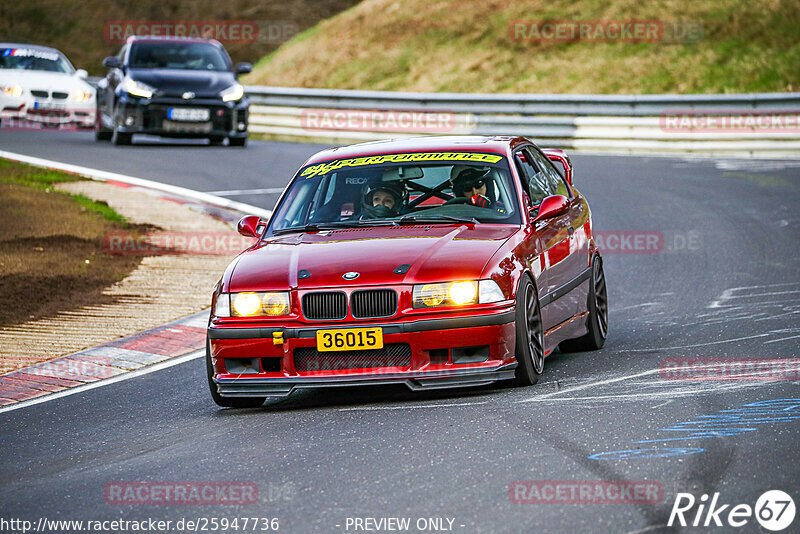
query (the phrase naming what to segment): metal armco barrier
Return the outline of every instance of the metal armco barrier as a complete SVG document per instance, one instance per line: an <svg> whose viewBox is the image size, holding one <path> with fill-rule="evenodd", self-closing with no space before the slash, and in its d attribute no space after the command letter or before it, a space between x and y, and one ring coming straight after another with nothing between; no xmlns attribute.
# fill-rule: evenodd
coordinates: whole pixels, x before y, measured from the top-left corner
<svg viewBox="0 0 800 534"><path fill-rule="evenodd" d="M542 146L612 152L683 152L800 157L800 93L708 95L561 95L428 93L365 91L248 86L246 91L250 100L250 132L280 139L327 142L336 144L433 134L524 135L537 140Z"/></svg>

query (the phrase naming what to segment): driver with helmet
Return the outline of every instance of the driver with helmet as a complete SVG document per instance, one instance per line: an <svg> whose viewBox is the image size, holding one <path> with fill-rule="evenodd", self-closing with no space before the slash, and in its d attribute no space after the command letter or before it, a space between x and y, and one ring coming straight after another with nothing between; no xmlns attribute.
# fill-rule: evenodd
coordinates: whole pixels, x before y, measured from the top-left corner
<svg viewBox="0 0 800 534"><path fill-rule="evenodd" d="M469 167L461 169L454 169L457 173L451 180L453 193L456 198L460 197L465 198L467 203L483 208L489 208L494 209L500 213L505 213L502 203L491 199L489 190L491 181L491 168Z"/></svg>
<svg viewBox="0 0 800 534"><path fill-rule="evenodd" d="M389 182L377 182L366 185L363 195L363 205L361 219L367 219L386 218L398 216L406 195L405 191L399 185Z"/></svg>

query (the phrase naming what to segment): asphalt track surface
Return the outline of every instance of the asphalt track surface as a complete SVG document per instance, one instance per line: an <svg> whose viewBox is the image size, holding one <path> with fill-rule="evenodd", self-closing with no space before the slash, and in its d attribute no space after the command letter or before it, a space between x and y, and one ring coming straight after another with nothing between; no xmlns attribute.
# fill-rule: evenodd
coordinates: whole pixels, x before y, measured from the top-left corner
<svg viewBox="0 0 800 534"><path fill-rule="evenodd" d="M1 518L98 520L262 517L279 519L281 532L357 532L347 518L409 517L413 533L418 518L451 518L454 532L664 532L677 492L719 494L719 504L754 504L764 490L781 489L800 501L800 384L798 380L691 381L667 379L658 369L670 358L787 358L800 356L800 215L800 167L797 162L574 155L576 185L589 197L598 232L660 232L662 248L648 253L606 253L605 262L610 302L610 333L604 349L593 353L555 354L547 360L543 381L530 388L491 387L420 394L393 387L307 391L255 410L217 409L208 395L202 358L139 377L0 415L0 514ZM96 144L89 133L0 133L1 149L108 170L205 191L283 187L293 172L318 146L253 142L244 150L157 142L122 148ZM259 502L250 506L114 505L104 500L104 486L121 481L243 481L258 484ZM510 501L509 485L517 481L649 480L662 484L664 496L658 504L520 504ZM253 194L230 197L271 209L275 194ZM717 531L759 532L759 524L752 517L743 528ZM772 401L771 408L741 407ZM685 515L692 522L697 506ZM657 448L660 458L644 450ZM800 518L787 531L797 531Z"/></svg>

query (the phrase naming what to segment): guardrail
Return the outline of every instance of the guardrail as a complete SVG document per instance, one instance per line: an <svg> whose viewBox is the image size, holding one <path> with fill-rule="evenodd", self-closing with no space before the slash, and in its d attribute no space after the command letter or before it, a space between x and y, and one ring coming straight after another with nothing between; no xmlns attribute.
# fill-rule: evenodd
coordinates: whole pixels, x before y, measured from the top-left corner
<svg viewBox="0 0 800 534"><path fill-rule="evenodd" d="M800 156L800 93L709 95L560 95L427 93L364 91L248 86L246 90L251 102L249 131L280 139L344 143L431 134L524 135L537 140L542 146L599 151L630 152L684 152Z"/></svg>

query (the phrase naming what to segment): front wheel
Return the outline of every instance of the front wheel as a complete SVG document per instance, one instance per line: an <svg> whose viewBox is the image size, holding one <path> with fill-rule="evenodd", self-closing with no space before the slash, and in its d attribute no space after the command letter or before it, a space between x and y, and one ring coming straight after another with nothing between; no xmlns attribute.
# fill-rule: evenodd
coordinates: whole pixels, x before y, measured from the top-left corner
<svg viewBox="0 0 800 534"><path fill-rule="evenodd" d="M113 133L112 141L114 145L121 146L130 145L132 144L132 140L133 134L129 133L120 132L119 130L115 129Z"/></svg>
<svg viewBox="0 0 800 534"><path fill-rule="evenodd" d="M210 354L210 343L207 338L206 347L206 367L209 387L212 398L218 406L230 408L253 408L261 406L267 398L264 397L224 397L219 394L216 385L213 380L214 371Z"/></svg>
<svg viewBox="0 0 800 534"><path fill-rule="evenodd" d="M536 287L526 274L520 283L516 301L516 346L515 353L518 365L515 370L516 385L527 386L536 384L543 373L545 355L543 330L540 307Z"/></svg>
<svg viewBox="0 0 800 534"><path fill-rule="evenodd" d="M587 303L588 314L587 319L587 334L579 338L562 342L559 347L566 352L580 352L600 349L604 344L608 330L608 305L607 290L602 261L600 255L594 255L592 263L592 272Z"/></svg>
<svg viewBox="0 0 800 534"><path fill-rule="evenodd" d="M247 137L230 137L229 140L229 146L234 147L234 146L239 147L246 147Z"/></svg>

